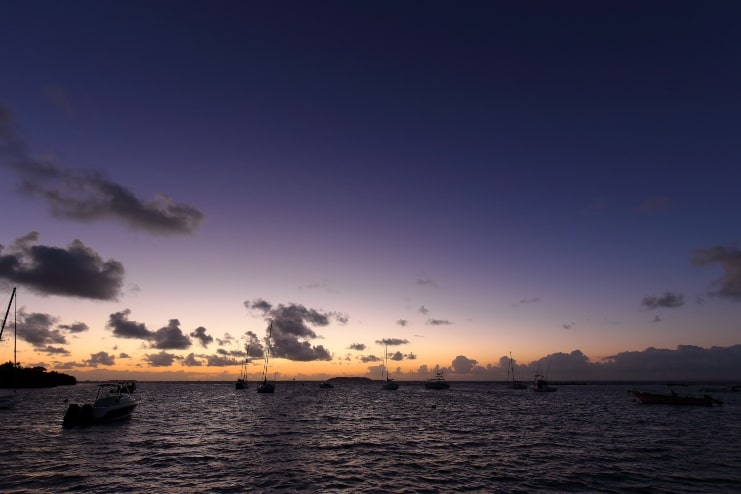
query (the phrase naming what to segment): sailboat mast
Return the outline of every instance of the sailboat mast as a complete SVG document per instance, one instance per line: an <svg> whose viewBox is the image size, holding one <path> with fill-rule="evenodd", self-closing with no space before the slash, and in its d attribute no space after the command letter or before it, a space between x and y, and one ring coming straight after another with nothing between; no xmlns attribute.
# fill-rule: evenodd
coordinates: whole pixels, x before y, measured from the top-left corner
<svg viewBox="0 0 741 494"><path fill-rule="evenodd" d="M267 382L267 375L269 359L270 349L270 339L272 335L272 319L269 324L268 332L268 336L266 339L266 349L263 376L264 374L264 381Z"/></svg>
<svg viewBox="0 0 741 494"><path fill-rule="evenodd" d="M0 327L0 341L2 338L2 334L6 324L8 315L11 307L12 307L14 299L15 299L16 291L16 287L14 287L12 291L11 297L3 320L2 327Z"/></svg>
<svg viewBox="0 0 741 494"><path fill-rule="evenodd" d="M513 361L511 355L511 351L510 354L510 366L512 378L513 383L515 381L515 377L514 366Z"/></svg>

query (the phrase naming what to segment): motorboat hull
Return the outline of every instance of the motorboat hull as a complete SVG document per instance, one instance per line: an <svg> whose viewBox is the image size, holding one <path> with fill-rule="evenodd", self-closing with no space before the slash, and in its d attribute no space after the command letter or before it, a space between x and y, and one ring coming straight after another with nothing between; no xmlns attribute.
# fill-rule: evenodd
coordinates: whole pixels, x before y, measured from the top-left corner
<svg viewBox="0 0 741 494"><path fill-rule="evenodd" d="M94 402L81 405L75 404L69 404L63 419L63 427L84 426L112 422L129 418L140 402L131 395L126 385L118 383L106 383L99 385L98 394Z"/></svg>
<svg viewBox="0 0 741 494"><path fill-rule="evenodd" d="M698 396L690 396L674 394L668 394L644 392L636 391L632 393L637 401L646 404L663 404L674 405L697 406L712 406L722 404L722 401L716 399L708 395Z"/></svg>
<svg viewBox="0 0 741 494"><path fill-rule="evenodd" d="M260 383L257 387L257 393L265 394L274 393L275 389L275 385L272 383L266 382L262 382L264 383Z"/></svg>

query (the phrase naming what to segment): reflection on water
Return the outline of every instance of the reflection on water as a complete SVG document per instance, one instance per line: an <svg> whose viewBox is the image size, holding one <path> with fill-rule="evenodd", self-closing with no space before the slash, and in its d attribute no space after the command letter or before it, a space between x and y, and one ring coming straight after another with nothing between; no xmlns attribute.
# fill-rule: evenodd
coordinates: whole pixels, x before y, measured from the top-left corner
<svg viewBox="0 0 741 494"><path fill-rule="evenodd" d="M737 492L741 477L741 394L724 395L726 405L717 408L648 406L633 403L623 385L562 386L557 393L541 394L509 389L502 385L456 383L447 391L425 390L421 384L402 384L397 392L382 391L379 384L337 384L334 389L320 390L316 383L279 383L274 395L257 394L254 387L236 391L232 383L142 383L137 392L142 402L128 422L65 430L60 425L67 403L89 401L95 390L92 384L37 390L24 390L24 400L14 409L0 412L0 441L12 447L0 456L1 489L16 492L60 492L70 490L90 492L259 492L308 490L314 492L548 492Z"/></svg>

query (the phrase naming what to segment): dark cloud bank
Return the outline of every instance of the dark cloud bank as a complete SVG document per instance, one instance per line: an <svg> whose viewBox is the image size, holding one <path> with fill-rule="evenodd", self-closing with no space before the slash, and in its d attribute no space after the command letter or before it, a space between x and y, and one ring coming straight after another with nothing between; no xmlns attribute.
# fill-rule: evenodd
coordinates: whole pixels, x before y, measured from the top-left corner
<svg viewBox="0 0 741 494"><path fill-rule="evenodd" d="M104 300L116 300L120 293L124 278L124 268L120 262L113 260L104 261L101 256L78 240L74 240L66 249L37 244L40 237L37 232L33 232L17 239L8 247L0 245L0 278L26 287L43 295L55 295Z"/></svg>

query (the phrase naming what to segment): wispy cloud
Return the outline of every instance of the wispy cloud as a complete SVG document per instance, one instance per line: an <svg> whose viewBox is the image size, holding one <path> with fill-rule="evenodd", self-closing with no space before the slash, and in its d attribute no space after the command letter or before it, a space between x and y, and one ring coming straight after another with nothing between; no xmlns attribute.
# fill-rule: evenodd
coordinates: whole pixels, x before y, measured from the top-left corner
<svg viewBox="0 0 741 494"><path fill-rule="evenodd" d="M735 246L717 246L706 249L698 250L692 258L692 263L698 266L706 266L716 264L720 265L723 270L723 276L713 284L717 288L711 291L711 295L719 297L726 298L736 301L741 301L741 251Z"/></svg>
<svg viewBox="0 0 741 494"><path fill-rule="evenodd" d="M437 319L428 319L425 324L430 325L436 326L443 325L449 325L453 323L447 320Z"/></svg>
<svg viewBox="0 0 741 494"><path fill-rule="evenodd" d="M415 283L419 286L429 286L435 288L437 287L437 283L433 280L428 278L418 278Z"/></svg>
<svg viewBox="0 0 741 494"><path fill-rule="evenodd" d="M176 202L166 194L158 194L150 201L143 201L125 187L110 180L98 171L66 169L48 160L42 161L31 157L26 143L17 132L12 113L0 102L0 158L4 158L7 168L14 172L20 181L20 191L28 196L40 198L45 201L53 216L87 222L108 219L120 220L133 229L163 235L193 233L204 219L203 213L189 205Z"/></svg>
<svg viewBox="0 0 741 494"><path fill-rule="evenodd" d="M402 345L409 344L409 341L407 339L391 338L383 338L385 339L378 340L377 339L375 343L379 345L398 346Z"/></svg>
<svg viewBox="0 0 741 494"><path fill-rule="evenodd" d="M641 306L647 309L668 308L674 308L681 307L684 303L683 294L667 292L661 296L648 296L643 299L641 303Z"/></svg>

